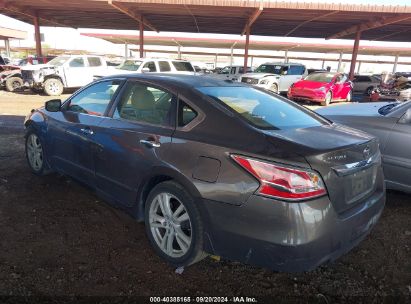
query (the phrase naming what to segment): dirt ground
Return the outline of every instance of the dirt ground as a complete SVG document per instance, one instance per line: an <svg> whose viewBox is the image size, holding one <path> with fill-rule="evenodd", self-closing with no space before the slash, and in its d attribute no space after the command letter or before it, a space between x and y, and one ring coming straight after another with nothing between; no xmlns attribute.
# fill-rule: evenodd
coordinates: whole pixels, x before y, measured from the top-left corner
<svg viewBox="0 0 411 304"><path fill-rule="evenodd" d="M386 208L379 222L369 236L356 248L332 264L323 266L314 271L300 274L275 273L267 270L224 260L218 261L208 258L186 269L180 275L154 254L145 235L144 226L122 212L111 207L102 201L89 189L66 177L55 174L44 177L38 177L31 174L24 158L23 131L20 124L30 109L42 105L47 96L4 93L0 91L0 296L20 296L32 303L30 296L183 296L274 296L278 299L303 300L310 296L318 303L365 302L411 303L411 196L396 192L389 192Z"/></svg>

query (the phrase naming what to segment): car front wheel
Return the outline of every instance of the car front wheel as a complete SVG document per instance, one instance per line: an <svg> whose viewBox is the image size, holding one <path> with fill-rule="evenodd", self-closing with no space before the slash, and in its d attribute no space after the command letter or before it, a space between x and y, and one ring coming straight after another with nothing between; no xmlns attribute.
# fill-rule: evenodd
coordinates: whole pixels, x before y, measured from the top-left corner
<svg viewBox="0 0 411 304"><path fill-rule="evenodd" d="M62 82L61 81L61 80L54 78L48 78L44 83L44 91L47 95L52 96L58 96L62 94L63 92L64 87Z"/></svg>
<svg viewBox="0 0 411 304"><path fill-rule="evenodd" d="M7 79L5 84L6 86L7 91L12 92L20 88L23 84L23 80L19 77L11 77Z"/></svg>
<svg viewBox="0 0 411 304"><path fill-rule="evenodd" d="M270 86L270 91L271 91L278 94L278 85L276 84L272 84L271 88Z"/></svg>
<svg viewBox="0 0 411 304"><path fill-rule="evenodd" d="M331 92L327 92L327 93L324 99L321 103L322 106L327 106L331 104L332 98L332 94Z"/></svg>
<svg viewBox="0 0 411 304"><path fill-rule="evenodd" d="M174 266L178 267L190 265L204 258L206 255L203 251L203 227L199 212L191 195L180 185L172 181L167 181L159 184L152 189L146 201L145 210L145 218L146 232L157 254Z"/></svg>
<svg viewBox="0 0 411 304"><path fill-rule="evenodd" d="M43 144L41 140L33 130L29 129L26 136L25 147L25 152L28 164L32 172L37 175L44 175L50 172L45 161Z"/></svg>

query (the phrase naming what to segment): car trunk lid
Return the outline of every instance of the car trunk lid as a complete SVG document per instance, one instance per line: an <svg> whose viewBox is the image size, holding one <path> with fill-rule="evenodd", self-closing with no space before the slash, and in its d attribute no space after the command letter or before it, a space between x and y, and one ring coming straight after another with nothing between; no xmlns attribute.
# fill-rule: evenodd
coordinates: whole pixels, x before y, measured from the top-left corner
<svg viewBox="0 0 411 304"><path fill-rule="evenodd" d="M303 129L296 129L273 131L268 131L269 134L281 139L286 140L289 144L294 143L299 154L305 158L312 169L320 173L326 186L331 201L336 211L340 213L345 211L360 203L375 191L376 185L376 179L379 167L381 163L381 159L377 140L366 133L337 124L323 126Z"/></svg>

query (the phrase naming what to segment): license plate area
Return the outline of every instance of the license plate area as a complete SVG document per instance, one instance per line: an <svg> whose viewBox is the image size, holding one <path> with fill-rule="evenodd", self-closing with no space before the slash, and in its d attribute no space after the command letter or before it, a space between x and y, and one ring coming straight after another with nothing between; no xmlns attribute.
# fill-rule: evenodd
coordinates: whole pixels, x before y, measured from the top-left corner
<svg viewBox="0 0 411 304"><path fill-rule="evenodd" d="M345 177L345 195L347 204L351 204L357 201L362 199L375 189L376 175L376 165L367 169L357 172Z"/></svg>

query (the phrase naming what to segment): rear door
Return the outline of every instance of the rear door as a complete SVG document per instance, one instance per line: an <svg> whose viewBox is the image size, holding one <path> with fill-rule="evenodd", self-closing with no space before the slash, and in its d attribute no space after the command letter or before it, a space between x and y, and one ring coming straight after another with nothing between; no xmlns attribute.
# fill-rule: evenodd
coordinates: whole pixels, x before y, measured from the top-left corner
<svg viewBox="0 0 411 304"><path fill-rule="evenodd" d="M170 147L172 135L175 129L175 118L176 96L165 89L138 81L130 80L124 86L111 112L112 118L106 119L100 124L101 136L95 137L95 143L100 149L95 156L97 185L98 190L110 200L126 206L131 206L136 202L138 187L156 166L161 166L164 156Z"/></svg>
<svg viewBox="0 0 411 304"><path fill-rule="evenodd" d="M63 106L62 112L51 113L48 128L48 135L49 158L55 168L91 186L95 186L94 169L94 150L96 147L94 144L94 138L100 136L98 129L98 125L104 120L104 116L113 97L121 84L122 80L109 80L96 83L88 87L71 97Z"/></svg>

